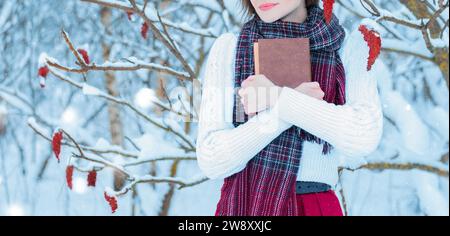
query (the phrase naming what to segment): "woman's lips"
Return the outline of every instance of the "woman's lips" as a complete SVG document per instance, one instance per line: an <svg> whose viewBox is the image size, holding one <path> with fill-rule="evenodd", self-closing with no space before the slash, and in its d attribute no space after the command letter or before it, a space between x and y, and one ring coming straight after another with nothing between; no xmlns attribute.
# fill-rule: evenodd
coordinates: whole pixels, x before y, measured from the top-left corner
<svg viewBox="0 0 450 236"><path fill-rule="evenodd" d="M259 9L263 11L267 11L271 9L275 6L279 4L277 3L264 3L266 4L261 4L259 7Z"/></svg>

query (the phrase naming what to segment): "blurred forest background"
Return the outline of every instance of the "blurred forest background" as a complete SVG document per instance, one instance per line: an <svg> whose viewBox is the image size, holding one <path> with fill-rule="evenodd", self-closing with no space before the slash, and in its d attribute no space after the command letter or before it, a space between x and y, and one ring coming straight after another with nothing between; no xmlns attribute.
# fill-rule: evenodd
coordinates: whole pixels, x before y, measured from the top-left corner
<svg viewBox="0 0 450 236"><path fill-rule="evenodd" d="M211 45L220 34L227 32L238 33L245 20L237 0L1 0L0 8L0 215L110 215L117 200L117 215L213 215L219 197L222 180L206 180L197 166L195 150L196 122L203 68ZM377 152L360 159L350 159L342 156L338 195L347 215L449 215L449 83L448 62L449 0L336 0L334 13L348 32L357 29L363 19L369 18L377 22L382 40L382 52L375 68L385 116L383 138ZM51 140L59 132L63 137L59 163L55 156Z"/></svg>

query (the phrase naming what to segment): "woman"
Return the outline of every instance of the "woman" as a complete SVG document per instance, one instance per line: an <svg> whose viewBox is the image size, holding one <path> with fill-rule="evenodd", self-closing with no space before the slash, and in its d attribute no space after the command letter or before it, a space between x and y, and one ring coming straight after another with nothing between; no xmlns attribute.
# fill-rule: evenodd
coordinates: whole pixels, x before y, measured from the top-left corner
<svg viewBox="0 0 450 236"><path fill-rule="evenodd" d="M354 157L367 156L378 147L382 131L382 111L375 78L366 70L368 50L361 34L354 30L346 43L353 48L345 48L343 63L338 52L343 42L345 33L334 14L329 24L324 21L323 10L319 8L317 0L242 0L243 5L253 17L245 23L239 36L227 32L218 38L210 51L204 75L197 142L198 163L205 175L212 179L225 178L215 215L240 215L343 216L342 211L334 190L338 180L338 154ZM252 47L254 42L261 38L298 38L310 38L312 82L302 84L296 88L278 87L263 75L254 75ZM262 88L275 93L275 96L248 96L251 92Z"/></svg>

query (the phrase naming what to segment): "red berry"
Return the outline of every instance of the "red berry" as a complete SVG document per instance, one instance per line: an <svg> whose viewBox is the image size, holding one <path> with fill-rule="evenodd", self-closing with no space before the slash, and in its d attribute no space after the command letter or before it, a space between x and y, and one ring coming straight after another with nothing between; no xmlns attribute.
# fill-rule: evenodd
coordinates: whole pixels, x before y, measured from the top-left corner
<svg viewBox="0 0 450 236"><path fill-rule="evenodd" d="M49 72L49 68L47 66L43 66L41 67L40 67L38 71L38 75L44 78L46 78Z"/></svg>
<svg viewBox="0 0 450 236"><path fill-rule="evenodd" d="M112 213L115 213L118 207L117 200L114 196L110 196L105 192L104 191L104 196L106 201L107 201L110 206Z"/></svg>
<svg viewBox="0 0 450 236"><path fill-rule="evenodd" d="M67 185L71 191L73 186L72 182L73 176L74 166L70 165L66 167L66 179Z"/></svg>
<svg viewBox="0 0 450 236"><path fill-rule="evenodd" d="M147 35L148 33L149 27L147 23L148 22L144 22L141 27L141 36L145 39L147 39Z"/></svg>
<svg viewBox="0 0 450 236"><path fill-rule="evenodd" d="M88 185L89 186L94 187L96 186L97 172L94 170L93 170L89 172L88 175L87 179Z"/></svg>
<svg viewBox="0 0 450 236"><path fill-rule="evenodd" d="M333 8L335 1L336 0L323 0L324 16L327 24L329 24L332 18Z"/></svg>
<svg viewBox="0 0 450 236"><path fill-rule="evenodd" d="M364 25L360 25L359 30L363 35L364 39L367 43L369 48L369 55L368 60L367 71L370 71L373 65L380 54L381 50L381 39L380 35L377 31L370 29L369 29Z"/></svg>
<svg viewBox="0 0 450 236"><path fill-rule="evenodd" d="M83 59L86 64L90 64L90 61L87 51L83 49L78 49L77 51L82 55Z"/></svg>
<svg viewBox="0 0 450 236"><path fill-rule="evenodd" d="M52 149L59 163L60 160L60 157L59 157L61 149L61 142L63 138L63 134L62 130L58 130L58 131L54 133L52 140Z"/></svg>

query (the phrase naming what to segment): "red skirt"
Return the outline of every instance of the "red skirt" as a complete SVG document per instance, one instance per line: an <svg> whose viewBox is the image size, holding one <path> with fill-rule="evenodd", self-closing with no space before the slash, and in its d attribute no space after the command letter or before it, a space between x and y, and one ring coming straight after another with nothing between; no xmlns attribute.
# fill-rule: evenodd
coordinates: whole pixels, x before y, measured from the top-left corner
<svg viewBox="0 0 450 236"><path fill-rule="evenodd" d="M330 191L318 193L298 194L296 196L298 212L297 216L343 216L342 210L338 199L334 192L335 191L330 190Z"/></svg>

